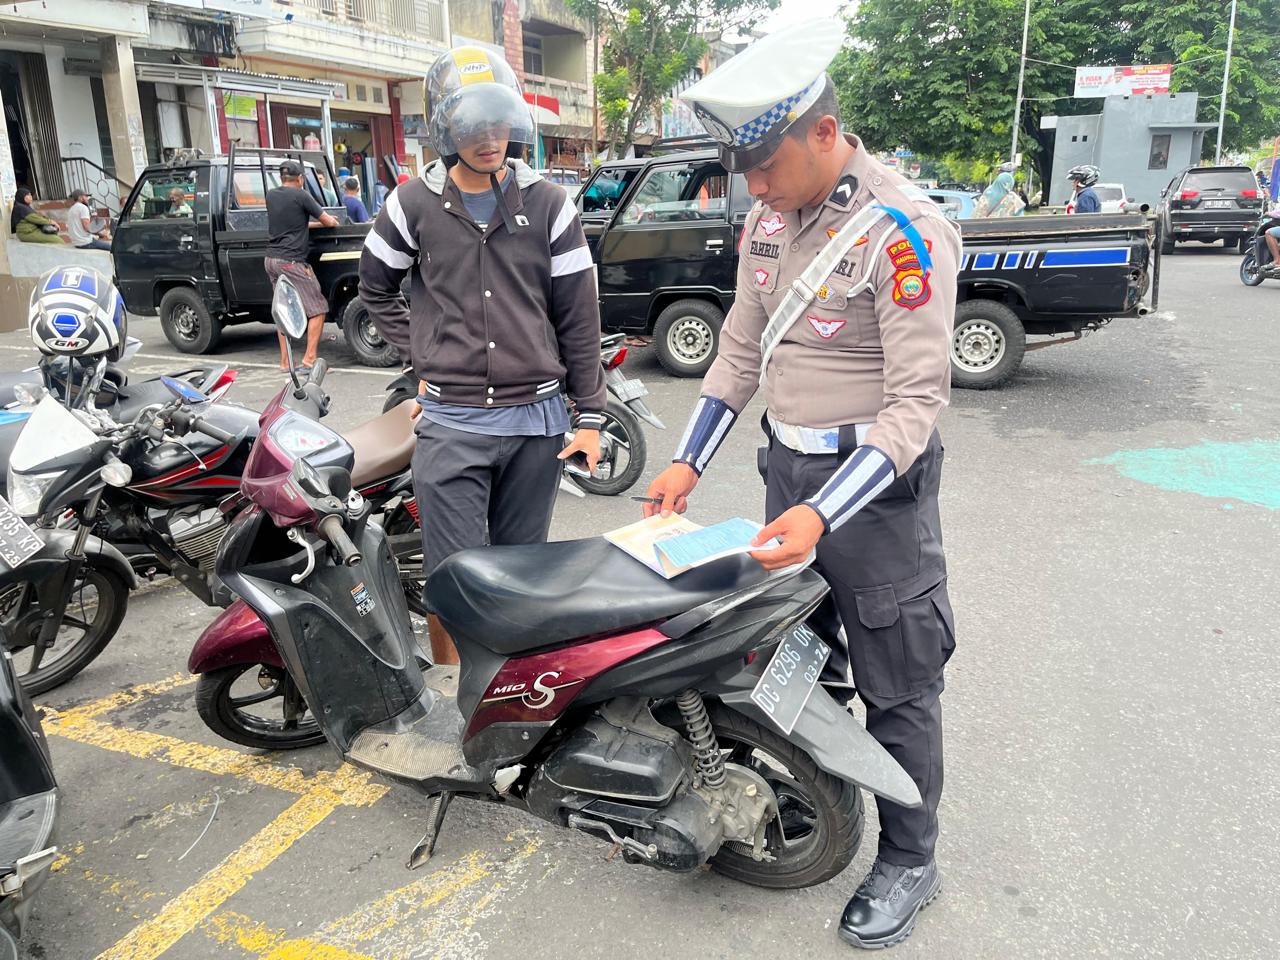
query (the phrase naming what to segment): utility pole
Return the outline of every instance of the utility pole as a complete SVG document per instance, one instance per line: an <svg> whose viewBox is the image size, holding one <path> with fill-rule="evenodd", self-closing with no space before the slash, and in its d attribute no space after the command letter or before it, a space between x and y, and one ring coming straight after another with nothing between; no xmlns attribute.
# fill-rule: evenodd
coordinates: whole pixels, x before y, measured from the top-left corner
<svg viewBox="0 0 1280 960"><path fill-rule="evenodd" d="M1011 137L1010 162L1016 162L1018 151L1017 147L1024 80L1029 28L1029 21L1031 6L1031 0L1026 0L1024 16L1024 27L1022 41L1019 75Z"/></svg>
<svg viewBox="0 0 1280 960"><path fill-rule="evenodd" d="M1221 95L1215 158L1215 164L1219 164L1221 159L1224 130L1226 104L1234 37L1237 7L1237 0L1232 0L1231 7L1231 14L1223 79Z"/></svg>

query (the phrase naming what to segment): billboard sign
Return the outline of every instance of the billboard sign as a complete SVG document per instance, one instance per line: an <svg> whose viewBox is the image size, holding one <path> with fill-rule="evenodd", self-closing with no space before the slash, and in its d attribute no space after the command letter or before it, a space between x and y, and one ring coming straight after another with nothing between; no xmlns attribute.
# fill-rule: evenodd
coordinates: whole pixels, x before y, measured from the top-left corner
<svg viewBox="0 0 1280 960"><path fill-rule="evenodd" d="M1077 67L1074 94L1075 98L1097 98L1115 95L1143 95L1168 93L1170 88L1172 65L1168 64L1123 66Z"/></svg>

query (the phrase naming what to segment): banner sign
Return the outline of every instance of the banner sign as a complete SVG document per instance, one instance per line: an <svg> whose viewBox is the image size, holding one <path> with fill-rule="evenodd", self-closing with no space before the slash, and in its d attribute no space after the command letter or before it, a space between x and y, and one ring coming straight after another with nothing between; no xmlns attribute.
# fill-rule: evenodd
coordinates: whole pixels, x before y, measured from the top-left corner
<svg viewBox="0 0 1280 960"><path fill-rule="evenodd" d="M1115 95L1133 95L1164 94L1170 91L1172 64L1111 66L1094 67L1090 66L1076 68L1074 98L1097 98Z"/></svg>

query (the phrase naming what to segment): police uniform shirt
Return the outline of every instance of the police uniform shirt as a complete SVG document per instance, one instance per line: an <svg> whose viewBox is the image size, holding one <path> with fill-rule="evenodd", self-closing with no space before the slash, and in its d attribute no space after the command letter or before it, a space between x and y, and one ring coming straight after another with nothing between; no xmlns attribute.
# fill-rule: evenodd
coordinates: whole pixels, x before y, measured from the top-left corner
<svg viewBox="0 0 1280 960"><path fill-rule="evenodd" d="M897 476L905 473L924 448L949 397L950 353L961 245L958 229L940 213L936 205L899 175L869 156L856 136L845 135L855 150L828 198L820 207L780 214L757 202L747 218L740 241L736 299L723 327L717 358L704 380L702 395L722 399L732 410L741 412L759 386L762 332L789 288L842 226L870 204L877 203L904 213L927 248L931 263L926 269L893 217L883 218L849 251L772 353L766 374L766 400L771 417L785 424L821 429L856 423L870 424L864 441L889 457ZM881 246L884 231L892 232Z"/></svg>

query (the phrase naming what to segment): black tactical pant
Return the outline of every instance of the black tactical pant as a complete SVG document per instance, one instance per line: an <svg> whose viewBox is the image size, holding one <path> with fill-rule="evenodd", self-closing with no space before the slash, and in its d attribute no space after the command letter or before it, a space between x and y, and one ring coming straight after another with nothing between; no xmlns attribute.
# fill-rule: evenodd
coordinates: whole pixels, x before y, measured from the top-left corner
<svg viewBox="0 0 1280 960"><path fill-rule="evenodd" d="M836 640L842 624L848 647L834 641L825 681L853 683L866 707L868 730L915 780L923 800L922 807L911 809L877 798L880 822L879 853L886 862L913 867L931 860L938 831L937 810L943 784L942 726L939 696L944 688L943 669L955 646L953 616L946 590L946 572L937 499L944 451L936 431L917 461L882 494L818 544L815 567L831 585L831 593L810 622L826 636ZM766 512L769 521L819 491L852 448L841 430L841 454L809 455L794 452L772 437L768 448Z"/></svg>

